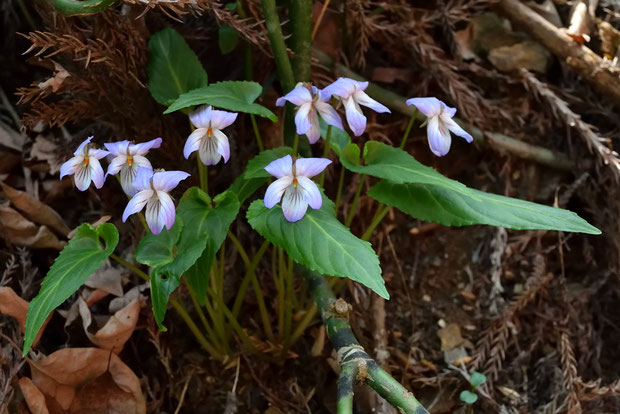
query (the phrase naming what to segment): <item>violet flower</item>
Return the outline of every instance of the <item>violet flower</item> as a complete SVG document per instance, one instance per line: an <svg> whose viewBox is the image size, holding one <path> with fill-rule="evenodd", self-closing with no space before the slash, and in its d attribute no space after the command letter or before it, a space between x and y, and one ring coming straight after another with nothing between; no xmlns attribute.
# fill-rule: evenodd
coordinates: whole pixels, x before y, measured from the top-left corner
<svg viewBox="0 0 620 414"><path fill-rule="evenodd" d="M277 178L267 189L264 199L264 204L266 208L270 209L282 200L282 210L287 221L292 222L298 221L305 215L308 205L313 209L320 209L322 205L322 196L316 184L310 178L322 172L332 161L324 158L299 158L295 160L289 155L270 162L264 169Z"/></svg>
<svg viewBox="0 0 620 414"><path fill-rule="evenodd" d="M217 164L223 156L225 164L228 160L230 155L230 148L228 138L221 130L232 124L235 120L238 114L229 112L212 109L212 106L204 106L189 114L190 120L197 129L191 133L186 142L184 149L184 155L187 160L193 151L199 151L199 157L203 164L208 166Z"/></svg>
<svg viewBox="0 0 620 414"><path fill-rule="evenodd" d="M99 160L107 155L109 151L92 148L90 144L92 136L83 141L74 153L74 157L63 163L60 169L60 179L67 175L73 174L76 187L81 191L87 190L92 180L97 189L101 188L104 184L105 178L103 170Z"/></svg>
<svg viewBox="0 0 620 414"><path fill-rule="evenodd" d="M120 172L120 182L123 189L126 194L131 197L137 192L133 185L139 167L147 168L152 171L153 169L151 164L145 156L150 149L161 147L162 138L157 138L147 142L136 144L130 144L128 140L117 142L104 144L110 153L109 158L112 158L107 171L106 175L115 175Z"/></svg>
<svg viewBox="0 0 620 414"><path fill-rule="evenodd" d="M286 100L298 107L295 118L297 135L306 135L310 144L316 143L319 139L321 135L319 121L319 114L328 125L334 126L343 130L342 122L337 112L327 101L323 96L321 91L314 86L306 85L299 83L294 89L284 96L279 98L276 102L276 106L284 106Z"/></svg>
<svg viewBox="0 0 620 414"><path fill-rule="evenodd" d="M390 113L389 109L380 103L368 96L364 91L368 86L368 82L361 82L347 78L340 78L322 90L325 99L329 99L334 95L338 97L344 102L347 122L356 137L362 135L366 127L367 119L363 114L360 105L370 108L379 113Z"/></svg>
<svg viewBox="0 0 620 414"><path fill-rule="evenodd" d="M122 218L124 223L130 215L140 212L146 206L145 218L151 232L156 235L160 233L164 226L168 229L171 229L175 221L175 205L168 193L177 186L179 182L189 177L190 174L180 171L160 171L154 172L150 169L141 167L137 170L136 178L132 186L138 191L129 202L124 210Z"/></svg>
<svg viewBox="0 0 620 414"><path fill-rule="evenodd" d="M450 131L456 135L463 138L470 144L473 140L472 136L464 130L452 119L456 113L456 109L448 106L445 103L434 97L425 97L423 98L412 98L406 101L407 105L413 105L427 117L427 135L430 148L433 153L438 156L444 156L449 152L451 144L451 138Z"/></svg>

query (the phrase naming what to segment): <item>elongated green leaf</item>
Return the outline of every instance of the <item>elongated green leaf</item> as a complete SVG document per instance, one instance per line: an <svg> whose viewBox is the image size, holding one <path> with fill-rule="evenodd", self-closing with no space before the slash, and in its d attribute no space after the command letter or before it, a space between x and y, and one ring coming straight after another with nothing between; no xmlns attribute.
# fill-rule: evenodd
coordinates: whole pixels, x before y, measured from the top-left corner
<svg viewBox="0 0 620 414"><path fill-rule="evenodd" d="M207 86L207 74L195 54L182 37L172 28L166 28L150 37L149 44L150 59L148 64L149 90L154 99L164 105L169 105L186 92Z"/></svg>
<svg viewBox="0 0 620 414"><path fill-rule="evenodd" d="M151 274L150 285L153 314L160 330L164 332L167 330L163 324L163 321L165 316L170 295L180 284L180 275L172 272L162 272L162 267L154 268Z"/></svg>
<svg viewBox="0 0 620 414"><path fill-rule="evenodd" d="M215 256L226 238L230 226L235 219L240 209L240 204L235 194L231 191L227 191L215 197L216 206L208 210L205 220L207 232L207 241L206 246L200 257L193 266L188 269L185 273L185 277L188 283L196 295L197 299L202 306L205 303L210 271Z"/></svg>
<svg viewBox="0 0 620 414"><path fill-rule="evenodd" d="M412 216L422 220L450 226L460 226L476 224L484 224L521 230L532 229L558 230L591 234L600 234L600 231L571 211L546 206L534 203L487 193L467 188L465 193L453 191L444 187L424 184L399 184L384 180L371 188L367 193L373 198L385 204L395 207Z"/></svg>
<svg viewBox="0 0 620 414"><path fill-rule="evenodd" d="M180 217L176 217L174 226L169 230L164 227L160 234L156 235L149 232L141 239L134 253L137 261L142 264L154 267L169 263L174 259L175 253L175 246L180 237L183 226L183 222Z"/></svg>
<svg viewBox="0 0 620 414"><path fill-rule="evenodd" d="M273 122L277 121L276 115L266 108L253 102L260 96L262 89L261 85L255 82L245 81L225 81L212 84L208 86L195 89L183 94L173 103L169 107L164 113L166 114L191 106L205 104L213 105L215 107L237 112L241 112L254 114L271 119Z"/></svg>
<svg viewBox="0 0 620 414"><path fill-rule="evenodd" d="M218 34L218 42L220 50L222 54L227 54L233 51L236 47L239 41L239 37L237 31L228 24L222 24L219 29Z"/></svg>
<svg viewBox="0 0 620 414"><path fill-rule="evenodd" d="M375 141L367 141L364 150L364 158L367 165L360 165L360 150L356 144L347 144L340 157L342 164L351 171L369 175L399 183L415 183L436 185L474 197L476 196L469 193L466 186L456 181L445 177L433 169L422 164L406 152L397 148Z"/></svg>
<svg viewBox="0 0 620 414"><path fill-rule="evenodd" d="M264 169L270 162L288 155L292 155L293 151L292 148L284 146L273 149L265 150L261 152L249 161L243 176L247 179L256 178L267 178L272 176Z"/></svg>
<svg viewBox="0 0 620 414"><path fill-rule="evenodd" d="M246 179L243 174L238 177L235 180L229 188L229 190L236 194L240 204L243 204L247 198L248 198L258 190L262 185L266 183L268 179L266 177Z"/></svg>
<svg viewBox="0 0 620 414"><path fill-rule="evenodd" d="M389 294L385 288L377 256L369 243L361 240L355 236L334 216L332 203L325 202L320 210L309 209L304 218L294 223L287 222L279 205L271 209L265 208L263 200L256 200L250 206L247 213L248 220L253 228L266 239L285 250L291 259L321 274L349 278L365 285L384 298L389 298Z"/></svg>
<svg viewBox="0 0 620 414"><path fill-rule="evenodd" d="M75 235L63 249L50 269L43 282L39 293L31 302L28 310L24 343L24 356L27 354L39 330L50 313L74 293L104 262L114 250L118 242L119 235L114 225L107 223L102 224L95 228L87 222L78 227Z"/></svg>

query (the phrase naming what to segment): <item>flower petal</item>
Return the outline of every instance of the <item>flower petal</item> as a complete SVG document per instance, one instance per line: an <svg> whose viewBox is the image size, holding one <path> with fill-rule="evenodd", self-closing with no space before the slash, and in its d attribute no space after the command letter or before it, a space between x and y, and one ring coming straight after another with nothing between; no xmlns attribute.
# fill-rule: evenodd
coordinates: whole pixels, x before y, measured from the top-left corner
<svg viewBox="0 0 620 414"><path fill-rule="evenodd" d="M281 178L287 176L292 178L292 167L293 163L292 158L289 154L285 156L280 158L273 161L267 165L264 169L270 174L278 178Z"/></svg>
<svg viewBox="0 0 620 414"><path fill-rule="evenodd" d="M456 135L465 139L469 143L473 142L473 137L456 123L453 119L449 117L444 114L440 115L440 119L447 128Z"/></svg>
<svg viewBox="0 0 620 414"><path fill-rule="evenodd" d="M142 191L146 190L151 189L151 180L154 174L152 169L142 167L138 167L135 178L132 184L136 191Z"/></svg>
<svg viewBox="0 0 620 414"><path fill-rule="evenodd" d="M431 151L436 155L440 157L445 155L449 152L451 144L451 137L448 130L441 122L438 117L431 117L428 122L427 133L428 140Z"/></svg>
<svg viewBox="0 0 620 414"><path fill-rule="evenodd" d="M439 115L442 110L442 102L438 99L434 97L424 97L422 98L412 98L407 100L406 103L408 105L413 105L422 113L428 118Z"/></svg>
<svg viewBox="0 0 620 414"><path fill-rule="evenodd" d="M298 86L285 95L277 99L276 104L279 107L284 106L286 100L297 106L301 105L312 101L312 97L309 90L303 86Z"/></svg>
<svg viewBox="0 0 620 414"><path fill-rule="evenodd" d="M326 100L329 100L334 94L342 99L346 99L353 94L358 86L359 82L353 80L348 78L339 78L334 82L321 90L321 97Z"/></svg>
<svg viewBox="0 0 620 414"><path fill-rule="evenodd" d="M217 110L213 110L211 116L211 127L215 130L221 130L229 126L237 119L238 113Z"/></svg>
<svg viewBox="0 0 620 414"><path fill-rule="evenodd" d="M344 130L343 124L339 114L330 104L323 102L317 102L314 104L316 109L325 122L329 125L334 126L342 130Z"/></svg>
<svg viewBox="0 0 620 414"><path fill-rule="evenodd" d="M312 103L303 103L298 109L295 116L296 131L298 135L302 135L307 133L307 132L312 126L309 118L310 112L313 108L312 107Z"/></svg>
<svg viewBox="0 0 620 414"><path fill-rule="evenodd" d="M149 228L154 235L156 235L160 233L164 226L164 221L161 213L162 205L159 199L153 195L146 205L145 218Z"/></svg>
<svg viewBox="0 0 620 414"><path fill-rule="evenodd" d="M370 97L364 92L361 90L357 90L354 95L354 98L358 104L365 106L372 109L376 112L381 113L392 113L387 107L375 100Z"/></svg>
<svg viewBox="0 0 620 414"><path fill-rule="evenodd" d="M200 142L199 155L202 163L208 166L217 164L221 158L221 154L217 150L218 146L217 139L213 136L205 136Z"/></svg>
<svg viewBox="0 0 620 414"><path fill-rule="evenodd" d="M134 182L136 178L137 170L140 168L135 164L131 165L125 164L120 171L120 183L123 190L127 195L131 197L135 195L138 190L134 186Z"/></svg>
<svg viewBox="0 0 620 414"><path fill-rule="evenodd" d="M158 137L158 138L143 143L139 143L134 145L129 146L129 150L130 154L135 155L144 155L150 150L156 148L160 148L162 142L162 138Z"/></svg>
<svg viewBox="0 0 620 414"><path fill-rule="evenodd" d="M118 155L126 155L130 143L127 139L122 141L115 142L109 143L104 143L105 148L113 155L117 156Z"/></svg>
<svg viewBox="0 0 620 414"><path fill-rule="evenodd" d="M296 222L303 218L307 210L308 204L304 198L303 193L300 189L290 185L285 192L282 201L282 210L287 221L292 222Z"/></svg>
<svg viewBox="0 0 620 414"><path fill-rule="evenodd" d="M217 143L216 151L223 157L224 163L228 162L230 155L230 148L229 141L226 135L222 131L214 129L213 132L213 139L215 139Z"/></svg>
<svg viewBox="0 0 620 414"><path fill-rule="evenodd" d="M346 118L349 126L353 132L355 136L359 136L363 134L365 130L366 126L367 119L363 114L360 107L355 101L353 97L349 97L345 102L345 106Z"/></svg>
<svg viewBox="0 0 620 414"><path fill-rule="evenodd" d="M161 191L157 191L157 195L160 203L159 219L169 231L174 224L175 220L175 206L173 201L171 197L165 192Z"/></svg>
<svg viewBox="0 0 620 414"><path fill-rule="evenodd" d="M82 163L75 168L74 178L74 182L79 191L86 191L90 185L91 179L91 175L92 171L89 165L85 165Z"/></svg>
<svg viewBox="0 0 620 414"><path fill-rule="evenodd" d="M191 133L187 139L185 144L183 153L185 158L188 159L191 153L195 151L199 150L201 140L206 136L207 130L206 128L198 128Z"/></svg>
<svg viewBox="0 0 620 414"><path fill-rule="evenodd" d="M133 164L136 168L141 167L147 168L152 170L153 168L149 160L145 157L141 155L135 155L133 158Z"/></svg>
<svg viewBox="0 0 620 414"><path fill-rule="evenodd" d="M125 155L120 154L116 156L112 159L112 160L108 166L107 173L107 175L116 175L127 162L127 156Z"/></svg>
<svg viewBox="0 0 620 414"><path fill-rule="evenodd" d="M159 172L154 172L152 180L154 190L168 192L175 188L180 182L191 176L190 174L182 171L161 171Z"/></svg>
<svg viewBox="0 0 620 414"><path fill-rule="evenodd" d="M91 136L81 143L74 153L74 155L78 156L79 155L84 155L84 147L91 142L91 141L94 137L95 136Z"/></svg>
<svg viewBox="0 0 620 414"><path fill-rule="evenodd" d="M60 179L67 175L74 174L78 166L83 163L84 157L82 156L75 156L70 159L62 164L60 170Z"/></svg>
<svg viewBox="0 0 620 414"><path fill-rule="evenodd" d="M211 118L212 106L208 105L203 105L196 110L190 113L189 116L191 123L197 128L208 128Z"/></svg>
<svg viewBox="0 0 620 414"><path fill-rule="evenodd" d="M309 204L311 208L316 209L320 209L322 205L322 197L317 185L313 181L306 177L302 176L298 176L298 185L303 191L303 196L305 201Z"/></svg>
<svg viewBox="0 0 620 414"><path fill-rule="evenodd" d="M129 201L123 213L122 217L122 221L125 222L130 215L140 212L151 198L153 197L154 193L152 189L148 189L139 192Z"/></svg>
<svg viewBox="0 0 620 414"><path fill-rule="evenodd" d="M319 139L321 135L319 120L317 110L312 110L309 115L309 119L311 127L306 133L306 135L310 144L316 143Z"/></svg>
<svg viewBox="0 0 620 414"><path fill-rule="evenodd" d="M264 204L266 208L270 209L274 206L280 201L285 190L288 186L292 184L292 177L288 176L284 176L276 180L268 186L264 198Z"/></svg>
<svg viewBox="0 0 620 414"><path fill-rule="evenodd" d="M107 150L97 149L95 149L91 148L90 150L89 148L88 154L90 157L98 160L103 158L110 154L109 153Z"/></svg>
<svg viewBox="0 0 620 414"><path fill-rule="evenodd" d="M301 176L310 178L322 172L332 161L326 158L298 158L295 163L296 176L299 178Z"/></svg>
<svg viewBox="0 0 620 414"><path fill-rule="evenodd" d="M99 189L103 186L105 181L105 177L103 169L98 159L90 157L89 167L91 170L91 178L96 188Z"/></svg>

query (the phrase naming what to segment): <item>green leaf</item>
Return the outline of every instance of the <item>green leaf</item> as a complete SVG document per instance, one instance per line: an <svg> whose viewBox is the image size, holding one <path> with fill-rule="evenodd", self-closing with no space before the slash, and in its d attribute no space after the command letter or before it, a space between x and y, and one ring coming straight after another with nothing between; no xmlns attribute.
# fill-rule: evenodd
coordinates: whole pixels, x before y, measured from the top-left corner
<svg viewBox="0 0 620 414"><path fill-rule="evenodd" d="M78 290L81 285L99 268L114 250L118 242L119 237L118 232L114 225L107 223L101 224L96 228L85 222L77 230L74 236L62 250L47 274L36 297L31 301L27 315L23 355L25 356L31 347L38 332L50 313ZM103 245L99 240L103 239Z"/></svg>
<svg viewBox="0 0 620 414"><path fill-rule="evenodd" d="M164 333L167 329L163 326L163 321L165 316L170 295L180 284L180 274L169 272L162 272L162 267L154 268L151 274L150 285L152 307L154 316L160 330Z"/></svg>
<svg viewBox="0 0 620 414"><path fill-rule="evenodd" d="M352 234L335 216L333 210L333 204L324 199L323 207L318 210L309 209L304 218L297 222L291 223L285 220L281 207L278 205L271 209L265 208L263 200L256 200L250 206L247 213L247 218L251 226L266 239L285 250L291 259L321 274L349 278L365 285L384 298L389 298L389 294L385 288L377 256L369 243L361 240Z"/></svg>
<svg viewBox="0 0 620 414"><path fill-rule="evenodd" d="M276 115L266 108L253 102L259 97L262 92L262 86L256 82L244 81L226 81L213 84L208 86L195 89L183 94L173 103L169 107L164 113L165 114L191 106L205 104L213 105L215 107L237 112L251 113L277 121Z"/></svg>
<svg viewBox="0 0 620 414"><path fill-rule="evenodd" d="M257 178L265 178L272 177L264 168L270 163L275 160L283 157L287 155L292 155L293 151L290 147L283 146L273 149L265 150L261 152L249 161L243 174L246 179Z"/></svg>
<svg viewBox="0 0 620 414"><path fill-rule="evenodd" d="M195 54L182 37L172 28L166 28L152 35L149 41L149 50L150 58L148 66L149 90L154 99L164 105L168 106L183 94L192 90L207 86L207 74Z"/></svg>
<svg viewBox="0 0 620 414"><path fill-rule="evenodd" d="M406 152L400 149L375 141L368 141L364 148L364 158L367 165L361 165L359 147L355 144L347 144L340 157L342 164L351 171L389 180L398 183L410 183L429 184L442 187L471 196L466 186L456 181L445 177L433 169L422 164Z"/></svg>
<svg viewBox="0 0 620 414"><path fill-rule="evenodd" d="M380 202L397 208L415 218L448 226L460 226L478 224L483 224L521 230L554 230L595 234L600 234L599 230L589 224L573 212L516 199L487 193L465 187L465 191L456 192L444 187L425 184L398 184L383 179L369 190L368 195Z"/></svg>
<svg viewBox="0 0 620 414"><path fill-rule="evenodd" d="M137 261L142 264L154 267L169 263L174 259L175 253L175 246L180 237L183 226L183 222L180 217L176 217L174 226L169 230L164 227L160 234L156 235L149 232L141 239L134 253Z"/></svg>
<svg viewBox="0 0 620 414"><path fill-rule="evenodd" d="M485 383L487 379L485 375L479 372L475 371L470 375L470 379L469 379L471 387L475 388Z"/></svg>
<svg viewBox="0 0 620 414"><path fill-rule="evenodd" d="M478 395L477 394L467 390L465 390L460 393L459 397L461 401L465 403L470 405L475 403L478 399Z"/></svg>
<svg viewBox="0 0 620 414"><path fill-rule="evenodd" d="M346 146L351 143L351 139L349 135L344 131L336 127L332 126L330 134L330 146L333 151L340 157ZM322 118L319 119L320 125L321 137L325 140L327 136L327 132L328 126Z"/></svg>
<svg viewBox="0 0 620 414"><path fill-rule="evenodd" d="M239 41L239 37L237 31L227 24L222 24L219 29L218 34L218 42L220 50L222 54L227 54L233 51L236 47Z"/></svg>
<svg viewBox="0 0 620 414"><path fill-rule="evenodd" d="M193 266L188 269L185 273L185 277L188 283L196 295L198 302L203 306L205 302L209 277L211 267L216 254L225 240L230 226L235 219L240 209L240 204L235 194L231 191L227 191L215 197L216 207L208 209L205 221L207 233L207 241L206 246L200 257Z"/></svg>
<svg viewBox="0 0 620 414"><path fill-rule="evenodd" d="M229 190L236 194L240 204L243 204L247 198L248 198L258 190L263 184L267 182L267 177L258 178L246 179L243 174L238 177L235 180L229 188Z"/></svg>

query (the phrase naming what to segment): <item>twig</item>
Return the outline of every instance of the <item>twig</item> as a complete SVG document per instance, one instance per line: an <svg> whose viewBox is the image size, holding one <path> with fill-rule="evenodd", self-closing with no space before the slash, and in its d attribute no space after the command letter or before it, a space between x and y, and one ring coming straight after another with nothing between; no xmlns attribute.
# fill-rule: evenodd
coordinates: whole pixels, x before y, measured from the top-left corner
<svg viewBox="0 0 620 414"><path fill-rule="evenodd" d="M478 143L488 143L495 147L506 151L518 157L534 161L561 170L570 170L576 167L575 163L564 154L555 152L546 148L526 143L517 139L498 133L486 132L474 126L468 126L468 130ZM406 99L395 93L370 82L366 91L370 96L403 115L410 116L415 112L415 106L406 106ZM337 64L327 55L318 49L314 49L314 55L321 64L332 69L337 76L346 76L361 81L366 81L363 77L341 64ZM454 118L457 123L464 124L462 120ZM421 114L417 114L420 119L425 117Z"/></svg>
<svg viewBox="0 0 620 414"><path fill-rule="evenodd" d="M563 60L580 74L585 80L589 82L601 93L613 99L616 103L620 103L620 74L607 69L601 57L588 48L578 43L564 30L559 29L518 0L501 0L498 4L500 8L509 19L521 27L559 58Z"/></svg>
<svg viewBox="0 0 620 414"><path fill-rule="evenodd" d="M356 380L364 382L381 396L405 414L428 414L428 412L416 398L395 379L378 365L368 354L355 338L348 320L350 305L341 299L337 299L325 279L320 275L305 268L300 267L298 272L305 280L321 314L322 319L329 337L338 354L341 368L345 373L345 378L349 378L351 371L350 365L357 368ZM344 383L339 388L339 399L345 398L342 403L343 410L349 407L348 399L351 394ZM339 414L350 413L351 411L339 411Z"/></svg>

